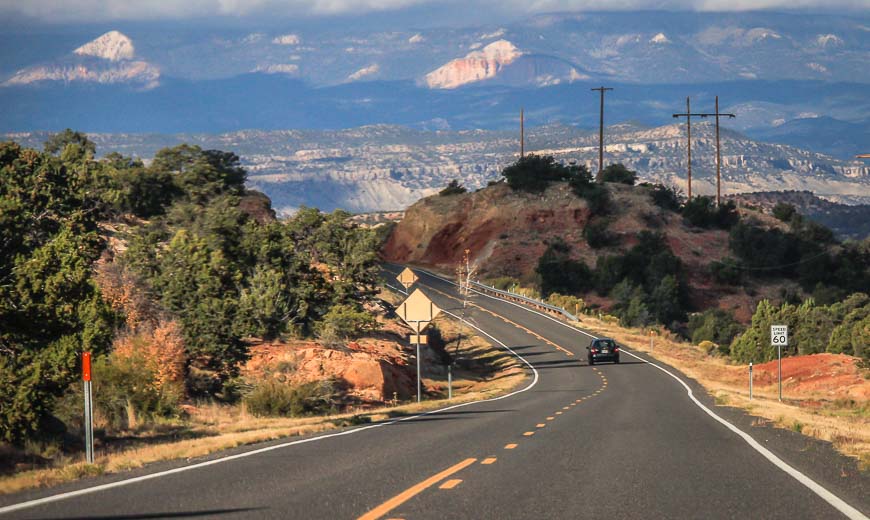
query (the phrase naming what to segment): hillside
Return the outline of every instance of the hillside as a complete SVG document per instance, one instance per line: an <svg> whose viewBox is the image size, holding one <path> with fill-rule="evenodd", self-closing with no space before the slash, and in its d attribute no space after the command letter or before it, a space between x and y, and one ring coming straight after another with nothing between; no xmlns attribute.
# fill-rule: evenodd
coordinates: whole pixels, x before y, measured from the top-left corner
<svg viewBox="0 0 870 520"><path fill-rule="evenodd" d="M783 283L748 283L741 287L729 287L716 283L710 273L710 264L728 256L728 232L723 230L704 230L687 225L678 214L661 209L653 203L647 188L608 183L611 199L607 230L614 236L611 246L593 250L584 237L584 230L594 219L585 200L576 197L566 183L555 183L541 195L513 191L503 182L476 192L445 197L437 196L428 197L408 208L383 248L383 255L388 261L424 265L452 272L463 257L463 251L469 248L471 260L478 266L480 279L512 277L527 285L539 283L534 269L550 243L560 237L571 246L571 257L594 269L598 258L624 251L637 244L637 234L643 230L663 232L674 254L683 262L691 289L690 298L695 307L717 306L735 313L742 322L748 320L752 313L751 304L761 298L778 296ZM774 227L782 224L769 216L743 208L744 213L749 214ZM607 298L590 293L584 296L587 301L608 307L612 302Z"/></svg>
<svg viewBox="0 0 870 520"><path fill-rule="evenodd" d="M808 191L782 191L780 192L760 192L744 193L733 196L733 199L762 208L769 211L778 203L790 204L795 207L798 212L812 220L830 228L843 238L847 239L862 240L870 236L870 205L866 204L852 205L842 204L823 199Z"/></svg>

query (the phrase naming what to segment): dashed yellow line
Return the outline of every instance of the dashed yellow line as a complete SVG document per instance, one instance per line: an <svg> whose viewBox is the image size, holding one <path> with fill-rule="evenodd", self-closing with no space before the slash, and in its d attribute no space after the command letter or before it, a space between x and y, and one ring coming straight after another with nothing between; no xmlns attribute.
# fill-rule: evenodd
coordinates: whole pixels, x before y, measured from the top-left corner
<svg viewBox="0 0 870 520"><path fill-rule="evenodd" d="M535 425L537 426L535 427L539 428L543 428L547 425L544 423L539 423Z"/></svg>
<svg viewBox="0 0 870 520"><path fill-rule="evenodd" d="M546 419L546 420L551 421L555 419L555 417L553 416L548 416Z"/></svg>
<svg viewBox="0 0 870 520"><path fill-rule="evenodd" d="M517 446L518 445L514 443L510 443L510 444L505 445L504 449L509 450L515 449Z"/></svg>
<svg viewBox="0 0 870 520"><path fill-rule="evenodd" d="M375 520L379 519L394 509L423 491L455 473L476 462L477 458L468 458L434 475L396 495L358 518L358 520Z"/></svg>
<svg viewBox="0 0 870 520"><path fill-rule="evenodd" d="M463 481L460 479L450 479L452 480L448 480L439 486L440 489L453 489Z"/></svg>
<svg viewBox="0 0 870 520"><path fill-rule="evenodd" d="M496 462L497 458L495 457L488 457L481 461L481 464L484 465L490 465Z"/></svg>
<svg viewBox="0 0 870 520"><path fill-rule="evenodd" d="M535 432L533 431L528 431L523 433L524 436L533 436Z"/></svg>

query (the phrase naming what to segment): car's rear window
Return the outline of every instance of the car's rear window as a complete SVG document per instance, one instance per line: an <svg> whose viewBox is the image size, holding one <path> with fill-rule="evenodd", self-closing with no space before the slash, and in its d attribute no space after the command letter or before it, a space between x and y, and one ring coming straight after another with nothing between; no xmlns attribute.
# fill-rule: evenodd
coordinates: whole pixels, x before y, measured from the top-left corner
<svg viewBox="0 0 870 520"><path fill-rule="evenodd" d="M611 341L598 341L600 342L596 342L595 346L598 348L607 349L613 348L615 346L613 342Z"/></svg>

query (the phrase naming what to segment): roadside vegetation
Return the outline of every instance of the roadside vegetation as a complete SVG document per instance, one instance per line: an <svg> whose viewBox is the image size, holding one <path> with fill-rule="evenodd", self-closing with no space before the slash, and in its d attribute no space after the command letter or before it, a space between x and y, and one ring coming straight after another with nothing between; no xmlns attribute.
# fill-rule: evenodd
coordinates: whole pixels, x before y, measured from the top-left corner
<svg viewBox="0 0 870 520"><path fill-rule="evenodd" d="M640 185L664 216L649 215L650 228L639 231L629 245L620 247L621 238L608 230L610 214L620 209L610 207L608 191L614 183L634 185L638 175L619 164L608 166L602 173L602 183L596 183L584 165L562 165L549 156L528 155L502 171L512 189L540 193L551 183L566 182L577 196L587 199L590 215L582 236L589 248L598 251L594 265L571 253L576 246L558 237L550 239L536 266L536 285L525 290L547 297L555 293L588 300L593 295L605 298L610 302L605 310L627 327L662 326L688 340L713 342L718 353L739 362L772 360L769 333L769 324L790 324L792 342L784 355L808 354L821 352L842 353L870 360L870 304L870 240L840 242L826 227L803 218L790 204L778 204L771 213L778 225L741 212L731 200L717 206L712 198L699 195L688 202L676 188L660 185ZM654 230L661 218L679 217L688 229L725 231L728 235L728 255L710 263L707 275L722 291L735 291L749 284L790 283L794 288L782 292L780 300L760 299L749 326L739 324L729 310L693 304L686 266L672 250L666 233ZM501 285L519 287L519 279L500 280Z"/></svg>
<svg viewBox="0 0 870 520"><path fill-rule="evenodd" d="M701 384L714 398L717 404L741 408L758 418L753 425L769 424L830 442L840 452L857 460L861 471L870 471L870 401L866 398L870 390L870 366L858 359L831 354L786 358L783 363L783 402L778 401L777 362L755 363L754 399L749 400L748 381L748 364L735 362L717 352L716 345L708 341L689 342L664 328L623 327L614 316L581 315L577 325L614 339L636 351L641 351L674 367ZM651 333L653 345L650 349Z"/></svg>
<svg viewBox="0 0 870 520"><path fill-rule="evenodd" d="M297 341L343 351L356 338L383 335L386 311L377 287L379 231L354 225L345 211L325 213L304 207L288 220L277 220L267 197L244 188L246 173L235 154L185 145L159 150L150 165L112 152L97 160L95 145L83 134L69 130L51 137L41 152L9 142L0 145L0 403L0 489L8 491L180 456L193 456L235 445L324 429L379 417L377 412L356 420L339 381L280 383L296 371L291 364L261 380L241 373L257 343ZM81 466L83 421L80 358L83 351L93 352L97 463L94 467ZM466 393L477 395L502 386L475 387Z"/></svg>

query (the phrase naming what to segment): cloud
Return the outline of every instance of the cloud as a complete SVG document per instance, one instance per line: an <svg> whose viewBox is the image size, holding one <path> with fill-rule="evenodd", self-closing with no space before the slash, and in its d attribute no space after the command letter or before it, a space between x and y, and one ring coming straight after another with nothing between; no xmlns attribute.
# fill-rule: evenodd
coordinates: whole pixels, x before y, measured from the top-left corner
<svg viewBox="0 0 870 520"><path fill-rule="evenodd" d="M46 22L94 22L120 20L180 19L219 16L233 17L244 16L296 17L353 14L382 11L393 11L416 6L439 7L458 6L457 0L183 0L0 0L0 15L22 15ZM530 0L484 0L484 4L503 12L534 13L557 11L659 9L670 9L708 11L736 11L775 8L870 9L870 0Z"/></svg>

